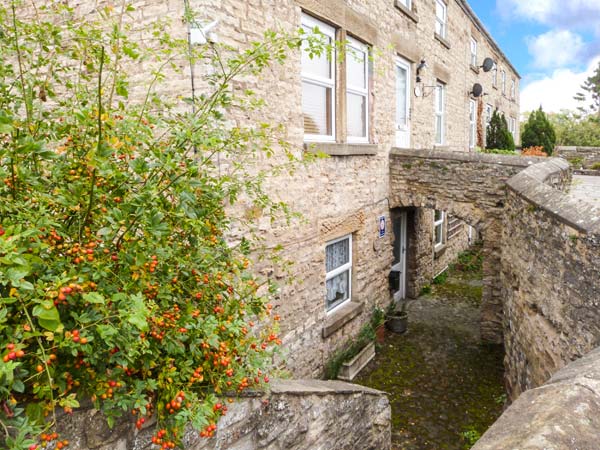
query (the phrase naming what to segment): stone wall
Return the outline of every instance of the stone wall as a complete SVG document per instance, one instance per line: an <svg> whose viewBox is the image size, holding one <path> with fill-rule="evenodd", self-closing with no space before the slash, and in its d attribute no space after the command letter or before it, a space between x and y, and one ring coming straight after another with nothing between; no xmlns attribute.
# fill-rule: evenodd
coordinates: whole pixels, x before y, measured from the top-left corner
<svg viewBox="0 0 600 450"><path fill-rule="evenodd" d="M587 147L565 146L557 146L554 151L554 155L564 158L571 163L574 169L591 169L594 164L598 164L600 168L600 147Z"/></svg>
<svg viewBox="0 0 600 450"><path fill-rule="evenodd" d="M571 197L560 190L569 184L569 164L559 159L553 159L527 169L510 180L505 212L502 255L502 278L505 302L504 312L507 386L510 396L515 399L521 392L540 385L546 381L560 368L600 345L600 208Z"/></svg>
<svg viewBox="0 0 600 450"><path fill-rule="evenodd" d="M549 381L542 386L523 393L504 413L474 446L471 450L511 450L516 449L539 450L596 450L598 446L598 431L600 427L600 349L596 349L585 356L555 373Z"/></svg>
<svg viewBox="0 0 600 450"><path fill-rule="evenodd" d="M186 434L184 442L186 450L284 450L354 450L389 450L391 443L391 411L388 399L384 393L364 387L338 381L295 380L274 382L270 393L240 400L228 405L229 410L219 423L215 437L210 439L201 438L190 429ZM118 423L113 430L109 429L100 413L92 409L84 409L60 418L58 429L62 437L69 440L69 450L149 450L156 447L151 444L154 423L149 420L141 431L137 431L132 421Z"/></svg>
<svg viewBox="0 0 600 450"><path fill-rule="evenodd" d="M481 234L483 241L484 267L484 282L481 329L482 338L487 341L502 343L502 291L500 275L500 260L502 241L502 220L506 197L506 181L529 165L544 159L489 154L448 152L439 150L419 150L393 149L390 158L390 203L392 207L411 207L443 210L472 226Z"/></svg>

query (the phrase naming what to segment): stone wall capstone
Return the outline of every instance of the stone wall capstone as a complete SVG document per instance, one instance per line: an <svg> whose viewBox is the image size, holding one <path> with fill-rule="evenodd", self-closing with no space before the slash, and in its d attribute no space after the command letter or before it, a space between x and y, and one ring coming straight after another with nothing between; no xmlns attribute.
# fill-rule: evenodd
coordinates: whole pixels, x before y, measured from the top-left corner
<svg viewBox="0 0 600 450"><path fill-rule="evenodd" d="M389 450L391 443L391 408L385 393L364 387L339 381L293 380L274 381L269 393L239 400L228 405L229 410L219 423L215 437L208 439L199 437L197 431L187 430L184 440L184 449L189 450L347 450ZM69 440L69 450L147 450L157 447L151 444L154 422L149 420L141 431L136 430L133 421L119 422L113 429L109 429L104 418L97 410L81 408L70 415L64 415L59 419L58 430L64 438Z"/></svg>
<svg viewBox="0 0 600 450"><path fill-rule="evenodd" d="M574 169L591 169L597 163L596 167L600 168L600 147L589 147L567 146L557 146L554 151L554 155L561 157L570 162Z"/></svg>

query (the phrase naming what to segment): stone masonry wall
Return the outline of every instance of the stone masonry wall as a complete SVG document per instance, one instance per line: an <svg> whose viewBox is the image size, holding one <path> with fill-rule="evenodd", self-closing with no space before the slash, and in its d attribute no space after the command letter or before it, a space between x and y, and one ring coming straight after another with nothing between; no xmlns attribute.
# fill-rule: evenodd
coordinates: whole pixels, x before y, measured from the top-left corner
<svg viewBox="0 0 600 450"><path fill-rule="evenodd" d="M569 182L568 162L558 159L554 159L527 169L510 180L505 214L502 259L502 275L505 303L504 309L507 389L511 397L515 398L522 392L546 382L557 370L600 345L600 208L573 198L561 191Z"/></svg>
<svg viewBox="0 0 600 450"><path fill-rule="evenodd" d="M571 163L574 169L590 169L594 164L598 164L600 168L600 147L587 147L565 146L557 146L554 151L554 155L564 158Z"/></svg>
<svg viewBox="0 0 600 450"><path fill-rule="evenodd" d="M511 157L490 154L445 152L438 150L421 151L400 149L393 149L390 161L390 203L392 207L412 207L444 210L476 228L483 240L484 268L484 283L481 328L482 338L488 342L502 343L502 291L500 275L500 260L502 240L502 216L506 198L505 184L508 179L528 166L542 159L536 158Z"/></svg>
<svg viewBox="0 0 600 450"><path fill-rule="evenodd" d="M472 450L511 450L516 449L539 450L596 450L598 446L598 431L600 427L600 349L595 349L580 359L571 363L553 375L547 383L524 393L513 403L472 448Z"/></svg>
<svg viewBox="0 0 600 450"><path fill-rule="evenodd" d="M199 437L197 432L190 430L186 433L184 442L186 450L318 450L389 450L391 443L391 411L388 399L384 393L352 384L336 381L275 381L269 394L243 399L228 405L229 410L219 423L215 437L208 439ZM82 409L59 419L58 429L62 436L70 441L69 450L148 450L155 447L151 443L153 421L148 421L143 429L138 432L133 422L120 422L111 431L100 413L92 409Z"/></svg>

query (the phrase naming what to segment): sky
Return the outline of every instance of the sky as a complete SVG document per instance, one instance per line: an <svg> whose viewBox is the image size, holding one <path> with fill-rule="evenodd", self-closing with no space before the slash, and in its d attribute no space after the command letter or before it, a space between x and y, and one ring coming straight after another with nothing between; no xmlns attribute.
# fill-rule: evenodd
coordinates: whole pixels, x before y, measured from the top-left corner
<svg viewBox="0 0 600 450"><path fill-rule="evenodd" d="M542 106L545 111L557 112L563 109L575 109L582 104L573 99L574 94L581 91L580 86L600 64L600 0L468 0L470 5L520 74L521 112L527 112Z"/></svg>

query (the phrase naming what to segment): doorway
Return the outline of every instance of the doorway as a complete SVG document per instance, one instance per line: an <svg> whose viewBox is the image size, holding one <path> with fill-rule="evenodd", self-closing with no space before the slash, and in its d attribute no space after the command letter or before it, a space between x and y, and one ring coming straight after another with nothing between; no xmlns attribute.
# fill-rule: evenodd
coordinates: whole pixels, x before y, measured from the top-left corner
<svg viewBox="0 0 600 450"><path fill-rule="evenodd" d="M391 270L390 276L391 286L394 301L397 302L406 298L406 283L407 279L406 272L407 265L406 261L407 249L407 226L408 216L406 211L399 211L392 215L392 224L394 235L394 244L393 248L394 260Z"/></svg>

